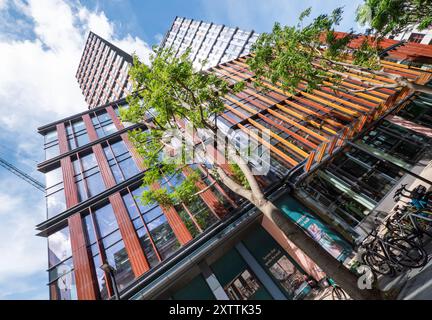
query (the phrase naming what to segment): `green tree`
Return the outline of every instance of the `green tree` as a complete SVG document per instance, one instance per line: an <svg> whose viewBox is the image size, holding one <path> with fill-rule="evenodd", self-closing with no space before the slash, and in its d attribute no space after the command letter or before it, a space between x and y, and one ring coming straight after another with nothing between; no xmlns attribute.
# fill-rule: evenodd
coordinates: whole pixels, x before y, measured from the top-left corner
<svg viewBox="0 0 432 320"><path fill-rule="evenodd" d="M364 4L358 7L357 12L357 21L364 25L369 25L376 33L376 35L384 37L384 36L395 35L405 31L417 24L420 31L432 25L432 0L365 0Z"/></svg>
<svg viewBox="0 0 432 320"><path fill-rule="evenodd" d="M163 205L171 205L191 201L206 189L197 192L194 184L199 174L192 174L172 188L163 187L159 189L151 188L164 177L171 179L178 174L189 164L193 164L197 158L213 164L208 166L207 173L238 195L248 200L254 205L271 221L282 230L291 241L320 266L328 275L334 279L355 299L376 298L375 291L369 290L360 290L357 286L357 277L326 251L297 225L283 214L273 203L266 198L248 162L241 157L239 152L229 139L218 137L213 117L224 110L223 96L240 91L244 87L241 82L233 86L213 73L201 71L195 73L192 63L188 58L189 50L180 57L176 57L168 50L159 49L151 59L150 66L141 63L134 56L134 63L130 71L135 93L128 97L129 108L120 112L123 121L135 123L144 123L148 130L137 130L130 132L130 138L143 158L145 171L142 185L150 187L141 196L143 203L157 202ZM221 153L222 159L215 160L215 152L206 141L216 140L219 146L225 144ZM177 156L181 161L176 162L161 160L161 152ZM187 162L187 152L191 148L194 154L191 161ZM231 163L232 175L224 170L227 162ZM193 127L193 131L185 130L185 122Z"/></svg>
<svg viewBox="0 0 432 320"><path fill-rule="evenodd" d="M349 50L347 46L354 36L351 32L343 36L335 34L334 28L341 22L343 12L342 8L337 8L330 15L324 14L320 15L307 25L303 25L304 18L309 16L311 12L310 8L301 14L297 26L282 26L276 22L271 32L262 34L252 48L253 56L246 61L258 77L269 79L272 83L281 85L286 91L295 93L299 84L304 84L309 91L324 86L329 86L336 90L351 92L370 91L382 88L399 88L406 87L419 92L432 93L432 88L426 85L418 84L402 75L386 72L381 64L379 54L379 38L372 38L376 41L371 43L371 38L365 37L365 40L357 50ZM345 80L353 80L358 81L368 86L363 89L347 89L339 84ZM364 79L364 75L373 77L382 76L392 79L392 83L377 84Z"/></svg>

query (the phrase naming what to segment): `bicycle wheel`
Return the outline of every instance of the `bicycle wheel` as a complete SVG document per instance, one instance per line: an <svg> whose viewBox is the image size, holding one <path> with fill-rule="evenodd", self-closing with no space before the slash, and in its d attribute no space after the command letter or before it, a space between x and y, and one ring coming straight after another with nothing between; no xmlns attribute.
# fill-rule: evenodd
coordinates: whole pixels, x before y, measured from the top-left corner
<svg viewBox="0 0 432 320"><path fill-rule="evenodd" d="M380 254L377 253L372 251L368 251L368 252L363 253L361 257L362 261L368 265L371 269L373 272L391 277L393 277L396 273L396 271L388 259Z"/></svg>
<svg viewBox="0 0 432 320"><path fill-rule="evenodd" d="M347 300L347 296L343 289L336 285L336 286L333 287L332 292L332 299L335 300Z"/></svg>
<svg viewBox="0 0 432 320"><path fill-rule="evenodd" d="M389 256L392 261L402 266L413 268L418 268L422 267L426 265L428 261L428 256L425 250L411 241L404 238L391 238L386 241L386 248Z"/></svg>
<svg viewBox="0 0 432 320"><path fill-rule="evenodd" d="M425 219L419 218L421 217L412 216L413 222L416 228L421 232L425 234L430 237L432 237L432 222Z"/></svg>

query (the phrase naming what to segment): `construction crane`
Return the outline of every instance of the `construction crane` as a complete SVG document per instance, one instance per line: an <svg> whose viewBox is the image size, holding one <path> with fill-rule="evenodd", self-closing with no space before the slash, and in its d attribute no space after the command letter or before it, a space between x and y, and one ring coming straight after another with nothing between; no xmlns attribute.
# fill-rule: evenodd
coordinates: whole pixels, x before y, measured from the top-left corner
<svg viewBox="0 0 432 320"><path fill-rule="evenodd" d="M42 183L33 178L29 175L16 167L4 159L0 157L0 165L20 178L33 186L39 190L45 192L45 185Z"/></svg>

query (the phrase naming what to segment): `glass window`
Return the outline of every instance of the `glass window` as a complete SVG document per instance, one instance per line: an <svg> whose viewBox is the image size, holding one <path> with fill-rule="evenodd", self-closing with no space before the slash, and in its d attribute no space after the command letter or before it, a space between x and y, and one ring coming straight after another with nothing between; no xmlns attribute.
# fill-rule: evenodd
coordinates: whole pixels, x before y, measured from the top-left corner
<svg viewBox="0 0 432 320"><path fill-rule="evenodd" d="M117 221L111 205L111 203L100 208L95 210L94 212L98 227L101 237L103 237L118 229Z"/></svg>
<svg viewBox="0 0 432 320"><path fill-rule="evenodd" d="M137 174L139 171L135 163L124 142L121 140L113 143L111 142L107 142L104 147L104 151L113 174L115 179L117 183L124 181Z"/></svg>
<svg viewBox="0 0 432 320"><path fill-rule="evenodd" d="M69 150L71 150L89 143L89 139L87 133L84 122L81 120L76 120L74 121L70 121L67 123L65 123L67 138L68 142Z"/></svg>
<svg viewBox="0 0 432 320"><path fill-rule="evenodd" d="M48 249L49 267L55 266L62 261L68 258L72 255L70 237L69 227L66 227L48 236Z"/></svg>
<svg viewBox="0 0 432 320"><path fill-rule="evenodd" d="M107 258L107 262L116 270L114 274L119 291L120 290L124 289L130 282L134 280L134 274L132 270L131 266L123 241L120 241L110 247L105 249L105 253Z"/></svg>
<svg viewBox="0 0 432 320"><path fill-rule="evenodd" d="M54 281L49 284L50 292L50 300L78 300L77 295L75 278L74 271L67 272L69 273L64 273Z"/></svg>
<svg viewBox="0 0 432 320"><path fill-rule="evenodd" d="M363 142L374 148L393 156L401 159L410 164L415 164L424 150L424 143L428 140L423 136L412 131L390 123L391 122L384 122L381 126L369 132L362 138Z"/></svg>
<svg viewBox="0 0 432 320"><path fill-rule="evenodd" d="M261 286L259 282L250 270L246 269L232 281L224 288L230 299L231 300L247 300L257 293Z"/></svg>
<svg viewBox="0 0 432 320"><path fill-rule="evenodd" d="M65 197L63 179L61 166L57 168L50 171L45 174L46 182L46 195L47 209L47 213L48 219L60 213L66 209L66 202Z"/></svg>
<svg viewBox="0 0 432 320"><path fill-rule="evenodd" d="M144 249L145 255L150 266L152 268L158 264L159 262L159 258L158 258L152 243L149 235L146 230L144 226L139 229L137 229L137 233L140 240L141 244Z"/></svg>
<svg viewBox="0 0 432 320"><path fill-rule="evenodd" d="M93 153L88 154L80 156L79 154L73 162L73 165L75 174L74 178L78 189L79 201L83 201L87 199L96 195L105 190L105 186L95 157Z"/></svg>
<svg viewBox="0 0 432 320"><path fill-rule="evenodd" d="M49 279L50 293L50 299L55 300L75 300L77 299L72 256L69 228L66 227L48 236Z"/></svg>
<svg viewBox="0 0 432 320"><path fill-rule="evenodd" d="M96 276L98 280L101 298L106 300L109 296L108 291L106 286L109 276L100 268L102 264L107 263L115 269L115 277L119 291L124 289L135 277L130 264L128 255L125 248L111 204L106 204L105 206L94 209L90 209L90 211L83 219L87 232L87 244L92 252ZM93 225L93 217L96 222L98 232L96 235Z"/></svg>
<svg viewBox="0 0 432 320"><path fill-rule="evenodd" d="M61 167L59 167L57 168L46 173L45 172L46 183L46 187L49 188L54 186L62 182L63 182L62 170Z"/></svg>
<svg viewBox="0 0 432 320"><path fill-rule="evenodd" d="M426 34L415 33L411 33L410 37L408 38L408 42L421 43L421 42L423 39L425 35Z"/></svg>
<svg viewBox="0 0 432 320"><path fill-rule="evenodd" d="M54 129L45 134L44 139L44 141L45 159L49 159L54 157L60 154L59 144L58 139L57 131L58 130Z"/></svg>
<svg viewBox="0 0 432 320"><path fill-rule="evenodd" d="M155 204L149 205L143 205L139 199L139 197L142 193L144 189L142 188L137 188L131 192L129 191L123 195L123 199L130 215L131 219L134 219L134 225L139 235L149 237L148 241L141 241L145 251L157 250L161 259L164 259L173 253L179 246L178 242L161 208ZM149 244L153 246L150 248L145 247ZM151 234L147 235L147 229L148 229ZM145 223L145 229L144 226L144 221ZM146 230L141 230L143 228Z"/></svg>
<svg viewBox="0 0 432 320"><path fill-rule="evenodd" d="M86 233L88 245L89 243L90 245L96 242L96 239L94 226L92 218L92 215L88 214L84 217L84 222Z"/></svg>
<svg viewBox="0 0 432 320"><path fill-rule="evenodd" d="M109 135L117 131L117 129L110 116L106 110L91 113L91 116L92 122L99 138Z"/></svg>

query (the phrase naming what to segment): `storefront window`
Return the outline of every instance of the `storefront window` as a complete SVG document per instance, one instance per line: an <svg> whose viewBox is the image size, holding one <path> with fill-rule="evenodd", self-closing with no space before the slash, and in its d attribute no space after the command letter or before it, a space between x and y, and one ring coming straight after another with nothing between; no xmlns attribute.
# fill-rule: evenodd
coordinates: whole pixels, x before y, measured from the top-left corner
<svg viewBox="0 0 432 320"><path fill-rule="evenodd" d="M248 300L260 289L260 285L255 277L252 275L250 270L246 269L240 274L230 283L226 286L225 290L229 296L230 300Z"/></svg>
<svg viewBox="0 0 432 320"><path fill-rule="evenodd" d="M243 239L242 242L250 253L284 293L288 299L301 299L308 293L310 289L305 281L306 275L307 274L279 245L262 227L257 225L253 227L248 236Z"/></svg>
<svg viewBox="0 0 432 320"><path fill-rule="evenodd" d="M214 263L210 267L226 293L231 300L254 300L259 299L268 300L273 299L243 259L235 248L231 248L224 256L220 258Z"/></svg>

